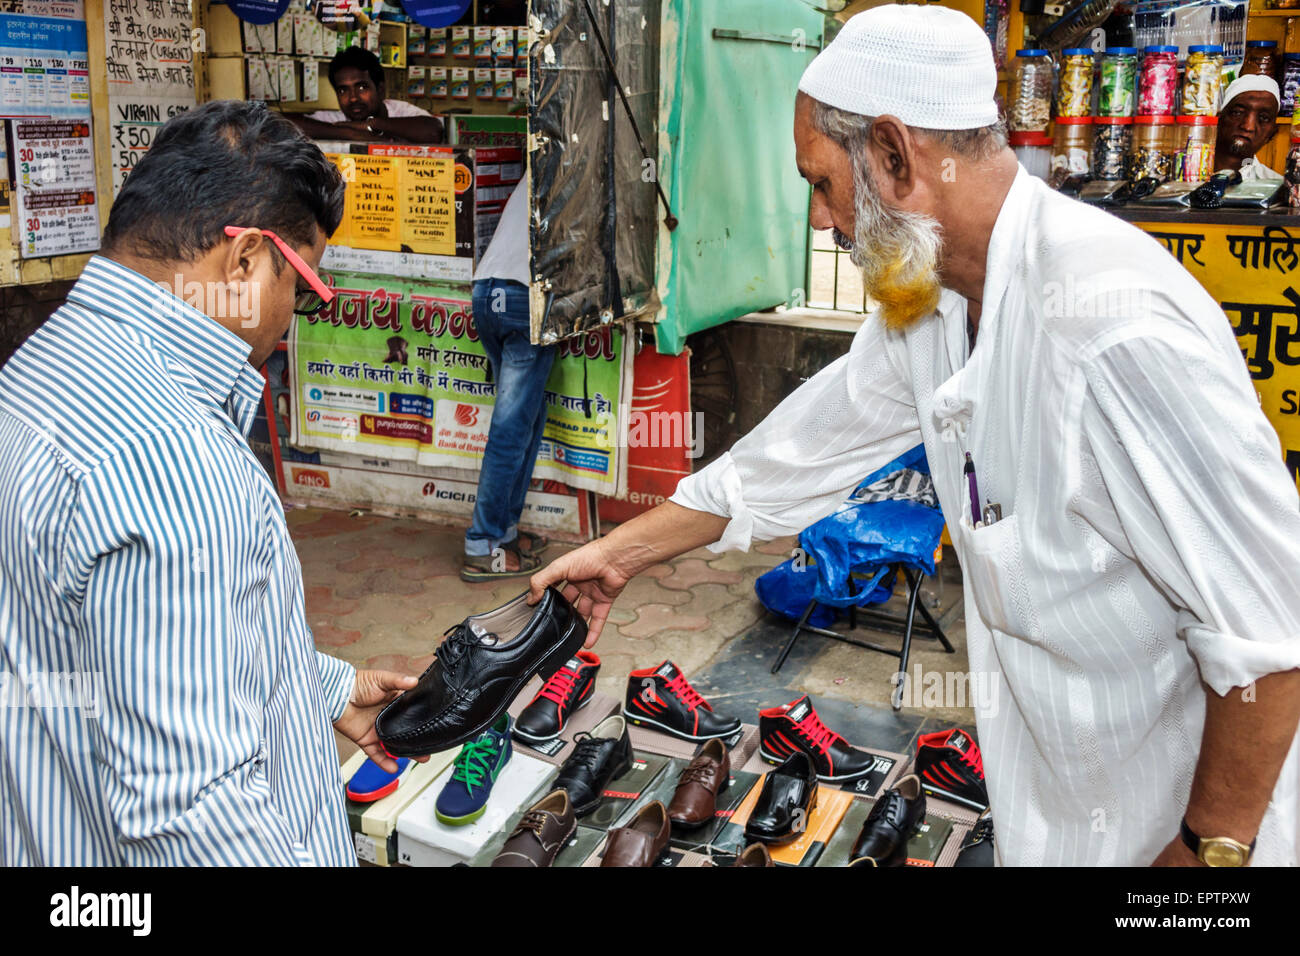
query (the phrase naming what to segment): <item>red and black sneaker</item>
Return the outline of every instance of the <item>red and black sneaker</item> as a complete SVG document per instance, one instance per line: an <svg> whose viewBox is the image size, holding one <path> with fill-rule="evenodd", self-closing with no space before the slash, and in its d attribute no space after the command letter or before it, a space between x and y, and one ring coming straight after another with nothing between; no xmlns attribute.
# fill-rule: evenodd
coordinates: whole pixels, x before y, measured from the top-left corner
<svg viewBox="0 0 1300 956"><path fill-rule="evenodd" d="M988 805L988 797L985 781L981 753L978 746L968 733L957 728L919 736L914 770L918 775L926 792L938 798L952 801L977 810L984 810Z"/></svg>
<svg viewBox="0 0 1300 956"><path fill-rule="evenodd" d="M759 711L760 754L767 763L779 764L796 750L802 750L811 757L821 782L837 782L855 780L869 773L877 763L875 755L850 746L841 735L827 728L815 712L810 698L805 695L786 705Z"/></svg>
<svg viewBox="0 0 1300 956"><path fill-rule="evenodd" d="M601 659L594 653L586 650L581 650L555 672L515 721L513 734L527 743L545 743L559 736L571 715L589 702L595 691L595 682Z"/></svg>
<svg viewBox="0 0 1300 956"><path fill-rule="evenodd" d="M623 714L627 721L635 725L649 727L688 741L697 741L728 737L740 730L742 721L715 714L710 704L693 688L675 665L667 659L656 668L633 671L629 674Z"/></svg>

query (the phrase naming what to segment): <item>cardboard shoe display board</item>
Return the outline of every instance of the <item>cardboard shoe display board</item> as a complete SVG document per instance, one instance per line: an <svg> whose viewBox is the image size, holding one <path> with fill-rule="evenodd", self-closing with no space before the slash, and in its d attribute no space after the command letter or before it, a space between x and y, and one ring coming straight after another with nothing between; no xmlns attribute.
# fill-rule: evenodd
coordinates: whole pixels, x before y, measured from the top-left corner
<svg viewBox="0 0 1300 956"><path fill-rule="evenodd" d="M561 765L573 751L575 738L621 710L618 700L597 691L572 717L555 743L532 746L514 738L512 757L495 784L484 815L472 825L453 827L437 821L434 809L458 749L437 754L408 774L396 792L372 804L348 803L349 820L356 835L358 858L372 864L418 866L489 866L525 812L551 790ZM625 825L644 806L656 799L667 805L699 745L641 727L628 726L635 759L631 769L608 784L599 808L580 819L573 835L554 860L554 867L599 867L609 830ZM791 844L769 848L777 866L847 866L852 847L875 800L907 771L908 756L867 748L877 759L872 771L857 782L819 785L818 801L803 834ZM665 867L730 866L746 844L744 828L761 792L764 775L773 768L759 756L757 727L746 723L729 742L732 771L727 787L719 794L714 820L698 828L673 827L669 845L655 865ZM975 811L927 796L927 816L920 832L908 844L908 866L951 866L977 815ZM508 710L514 718L531 702L541 685L536 678L525 687ZM345 781L362 763L362 754L357 754L342 768Z"/></svg>

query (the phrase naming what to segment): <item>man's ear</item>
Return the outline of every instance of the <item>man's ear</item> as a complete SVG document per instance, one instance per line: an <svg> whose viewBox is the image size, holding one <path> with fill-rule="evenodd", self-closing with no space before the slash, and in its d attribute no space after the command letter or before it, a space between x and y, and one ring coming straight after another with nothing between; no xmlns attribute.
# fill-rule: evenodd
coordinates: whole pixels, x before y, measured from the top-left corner
<svg viewBox="0 0 1300 956"><path fill-rule="evenodd" d="M227 282L241 282L250 280L256 268L256 261L259 255L265 254L270 241L259 230L249 228L242 231L228 242L225 254L221 261L223 276Z"/></svg>
<svg viewBox="0 0 1300 956"><path fill-rule="evenodd" d="M879 117L873 122L869 136L877 157L875 165L881 176L882 190L892 190L895 199L904 200L915 187L917 157L915 143L910 130L897 118L887 114Z"/></svg>

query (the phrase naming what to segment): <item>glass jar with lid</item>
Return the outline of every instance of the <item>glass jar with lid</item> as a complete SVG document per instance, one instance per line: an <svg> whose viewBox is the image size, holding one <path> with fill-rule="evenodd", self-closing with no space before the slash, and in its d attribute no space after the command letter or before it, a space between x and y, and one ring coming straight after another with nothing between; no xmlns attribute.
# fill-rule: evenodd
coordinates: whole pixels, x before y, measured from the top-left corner
<svg viewBox="0 0 1300 956"><path fill-rule="evenodd" d="M1135 111L1138 73L1137 51L1136 47L1107 47L1101 56L1099 67L1099 89L1097 115L1103 117L1131 117Z"/></svg>
<svg viewBox="0 0 1300 956"><path fill-rule="evenodd" d="M1071 48L1064 50L1057 95L1057 116L1062 117L1089 117L1092 111L1091 95L1093 74L1094 52L1091 48Z"/></svg>
<svg viewBox="0 0 1300 956"><path fill-rule="evenodd" d="M1008 115L1008 126L1010 131L1046 133L1050 123L1054 66L1047 51L1040 49L1022 49L1016 53Z"/></svg>
<svg viewBox="0 0 1300 956"><path fill-rule="evenodd" d="M1093 179L1107 181L1123 180L1128 178L1128 167L1131 150L1133 118L1126 116L1112 117L1099 115L1094 121L1091 174Z"/></svg>
<svg viewBox="0 0 1300 956"><path fill-rule="evenodd" d="M1177 46L1166 45L1145 46L1139 85L1139 101L1137 111L1140 116L1172 116L1175 112L1178 77Z"/></svg>
<svg viewBox="0 0 1300 956"><path fill-rule="evenodd" d="M1185 116L1217 116L1222 85L1223 47L1216 44L1189 45L1184 78L1181 113Z"/></svg>
<svg viewBox="0 0 1300 956"><path fill-rule="evenodd" d="M1138 115L1134 119L1131 140L1131 150L1129 166L1130 177L1134 180L1150 178L1163 182L1169 179L1172 173L1175 144L1175 125L1173 116Z"/></svg>
<svg viewBox="0 0 1300 956"><path fill-rule="evenodd" d="M1181 146L1175 157L1174 177L1186 182L1205 182L1215 173L1215 153L1218 116L1179 116L1177 120L1180 130Z"/></svg>
<svg viewBox="0 0 1300 956"><path fill-rule="evenodd" d="M1240 71L1240 76L1249 74L1269 76L1275 80L1280 76L1282 60L1276 41L1268 40L1252 40L1247 42L1244 61Z"/></svg>
<svg viewBox="0 0 1300 956"><path fill-rule="evenodd" d="M1088 175L1091 167L1092 155L1093 118L1089 116L1077 117L1058 117L1054 122L1054 127L1051 162L1052 171L1049 183L1057 187L1071 177Z"/></svg>

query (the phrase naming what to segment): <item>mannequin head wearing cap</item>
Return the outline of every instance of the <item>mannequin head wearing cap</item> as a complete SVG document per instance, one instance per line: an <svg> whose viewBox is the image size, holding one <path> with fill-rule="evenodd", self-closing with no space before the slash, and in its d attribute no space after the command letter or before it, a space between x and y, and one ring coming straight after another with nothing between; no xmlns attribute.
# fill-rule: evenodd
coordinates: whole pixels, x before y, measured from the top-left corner
<svg viewBox="0 0 1300 956"><path fill-rule="evenodd" d="M1225 89L1224 104L1220 112L1216 148L1216 164L1222 169L1239 169L1243 161L1253 157L1273 136L1277 128L1276 119L1279 107L1279 89L1275 80L1267 76L1248 74L1237 78Z"/></svg>
<svg viewBox="0 0 1300 956"><path fill-rule="evenodd" d="M794 132L799 170L814 187L809 219L814 229L834 228L836 240L862 271L867 292L879 303L883 320L892 328L905 328L934 311L943 284L977 301L981 294L988 236L1017 167L994 101L996 73L988 40L970 17L941 7L883 6L855 15L809 67L799 83Z"/></svg>

